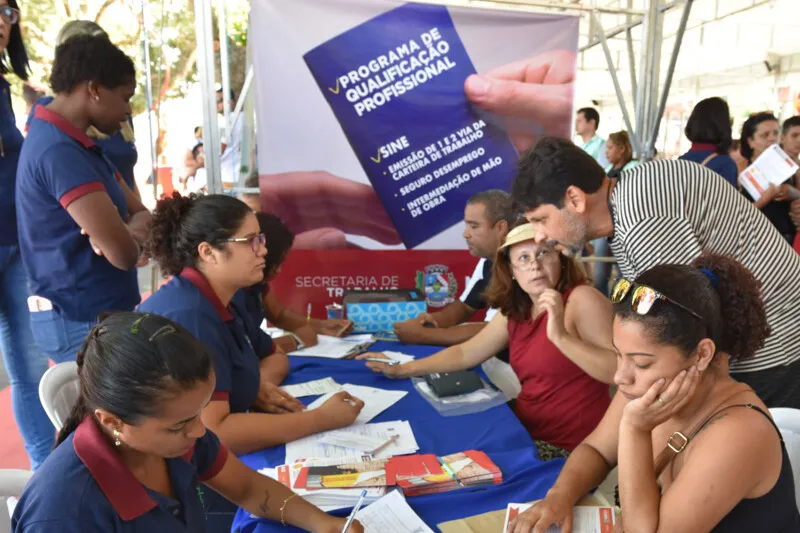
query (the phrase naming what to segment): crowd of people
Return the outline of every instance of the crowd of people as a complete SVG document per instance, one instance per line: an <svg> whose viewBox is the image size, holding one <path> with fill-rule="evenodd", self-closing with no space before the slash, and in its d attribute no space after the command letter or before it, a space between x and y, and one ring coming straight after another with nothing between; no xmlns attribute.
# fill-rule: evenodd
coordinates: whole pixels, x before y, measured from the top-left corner
<svg viewBox="0 0 800 533"><path fill-rule="evenodd" d="M575 127L583 146L561 137L543 137L522 153L511 192L488 189L466 203L464 239L478 263L462 298L443 309L394 326L400 341L444 346L437 354L397 366L379 362L381 354L363 354L369 369L395 379L467 369L496 360L519 381L512 407L543 458L569 458L547 497L511 522L512 532L544 531L553 524L571 525L573 506L618 466L621 521L625 531L799 531L800 525L790 462L768 407L800 407L800 255L792 249L800 217L800 204L792 200L793 178L754 201L738 188L737 173L777 141L795 161L800 153L800 119L793 117L782 125L769 113L753 114L742 129L739 167L730 152L733 142L727 104L717 97L698 103L685 129L693 148L677 161L636 162L627 132L613 133L607 141L598 136L599 112L589 107L578 111ZM143 206L131 176L136 157L130 119L136 76L134 64L95 23L75 22L59 32L50 82L52 94L33 103L26 138L16 127L10 97L2 98L0 186L1 349L12 384L14 414L35 472L11 519L14 532L229 531L235 509L317 533L340 533L346 520L325 514L278 483L247 468L236 456L353 424L365 403L342 391L313 411L280 388L290 371L287 352L316 343L318 334L347 334L347 321L310 319L282 304L271 287L294 243L294 235L275 214L261 212L259 198L176 192L160 200L152 214ZM57 437L38 399L38 384L50 361L76 361L80 395ZM1 67L27 79L27 61L14 0L0 7L0 43L9 52ZM134 267L153 259L170 280L142 303ZM595 254L614 256L621 277L611 286L608 268L585 269L579 260L592 242ZM275 340L260 328L264 318L293 334ZM486 308L485 322L468 322ZM357 520L348 531L364 533Z"/></svg>

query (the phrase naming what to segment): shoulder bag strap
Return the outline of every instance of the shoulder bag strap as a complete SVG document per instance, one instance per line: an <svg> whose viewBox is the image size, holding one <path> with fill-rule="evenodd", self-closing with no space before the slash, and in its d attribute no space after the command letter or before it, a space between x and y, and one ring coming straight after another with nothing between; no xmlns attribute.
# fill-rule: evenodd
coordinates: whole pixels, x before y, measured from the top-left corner
<svg viewBox="0 0 800 533"><path fill-rule="evenodd" d="M706 410L707 415L700 417L698 422L692 426L685 432L675 431L667 440L667 445L655 460L654 465L656 478L658 478L665 468L671 463L674 458L684 450L689 443L709 420L715 416L720 407L738 395L753 390L748 386L741 383L742 387L737 387L737 391L731 394L716 404L711 408Z"/></svg>
<svg viewBox="0 0 800 533"><path fill-rule="evenodd" d="M703 160L700 164L700 165L705 167L708 163L718 155L717 153L712 153Z"/></svg>

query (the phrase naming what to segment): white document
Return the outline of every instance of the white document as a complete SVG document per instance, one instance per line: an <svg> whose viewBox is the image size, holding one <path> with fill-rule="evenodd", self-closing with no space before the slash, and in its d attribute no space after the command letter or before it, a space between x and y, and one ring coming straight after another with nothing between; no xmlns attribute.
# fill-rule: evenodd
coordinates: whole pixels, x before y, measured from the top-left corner
<svg viewBox="0 0 800 533"><path fill-rule="evenodd" d="M407 395L407 391L394 391L350 384L346 384L342 386L342 390L363 401L365 405L355 421L355 425L367 423ZM326 402L334 393L329 393L324 396L319 398L307 407L310 410L316 409Z"/></svg>
<svg viewBox="0 0 800 533"><path fill-rule="evenodd" d="M799 167L776 143L766 149L757 159L740 174L738 181L754 200L758 200L770 185L779 186L796 173Z"/></svg>
<svg viewBox="0 0 800 533"><path fill-rule="evenodd" d="M368 339L362 340L361 336L355 340L324 335L318 335L318 344L314 346L304 348L288 353L291 356L319 357L323 358L340 359L360 353L366 349L372 341Z"/></svg>
<svg viewBox="0 0 800 533"><path fill-rule="evenodd" d="M330 431L325 434L322 442L327 445L334 445L370 454L379 449L381 446L390 444L392 440L365 434L360 434L349 432Z"/></svg>
<svg viewBox="0 0 800 533"><path fill-rule="evenodd" d="M609 507L585 506L577 506L573 508L573 533L613 533L615 521L615 517L613 509ZM507 532L509 524L513 518L532 507L532 504L523 504L512 503L508 504L503 533ZM561 528L555 525L548 528L545 533L561 533Z"/></svg>
<svg viewBox="0 0 800 533"><path fill-rule="evenodd" d="M363 508L356 513L356 518L364 528L365 533L434 533L411 508L398 490L394 490L373 503L369 507Z"/></svg>
<svg viewBox="0 0 800 533"><path fill-rule="evenodd" d="M281 386L280 388L285 392L297 398L307 396L313 396L322 395L330 393L335 393L341 390L341 385L335 382L331 377L299 384Z"/></svg>
<svg viewBox="0 0 800 533"><path fill-rule="evenodd" d="M402 364L410 362L416 358L414 356L406 354L400 352L390 351L384 351L383 354L387 357L394 361L396 361Z"/></svg>
<svg viewBox="0 0 800 533"><path fill-rule="evenodd" d="M368 437L385 442L389 441L392 437L397 436L396 440L376 454L374 458L383 458L416 453L419 448L412 429L408 421L387 422L354 426L330 432L325 432L287 443L286 450L285 463L292 463L310 458L327 459L340 459L331 464L341 464L349 462L360 462L364 457L373 458L367 454L360 454L354 449L325 443L328 433L345 434Z"/></svg>

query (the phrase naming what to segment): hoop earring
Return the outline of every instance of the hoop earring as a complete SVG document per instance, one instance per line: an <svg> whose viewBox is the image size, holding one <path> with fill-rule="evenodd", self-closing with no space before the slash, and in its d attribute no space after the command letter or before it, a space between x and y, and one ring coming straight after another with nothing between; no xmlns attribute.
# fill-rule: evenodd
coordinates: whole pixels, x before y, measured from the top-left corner
<svg viewBox="0 0 800 533"><path fill-rule="evenodd" d="M114 444L116 447L120 447L122 443L121 444L120 435L121 435L118 429L115 428L112 433L113 436L115 440L114 439Z"/></svg>

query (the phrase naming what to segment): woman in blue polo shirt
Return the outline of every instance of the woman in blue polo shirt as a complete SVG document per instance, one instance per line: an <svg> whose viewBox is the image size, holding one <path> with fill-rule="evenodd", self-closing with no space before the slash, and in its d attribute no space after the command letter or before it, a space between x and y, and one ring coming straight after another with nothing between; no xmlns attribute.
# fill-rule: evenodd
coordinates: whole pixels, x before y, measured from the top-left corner
<svg viewBox="0 0 800 533"><path fill-rule="evenodd" d="M133 61L104 37L76 36L57 47L50 82L56 97L48 106L38 106L20 156L15 197L18 219L21 254L35 295L30 301L32 330L39 347L56 362L74 359L81 343L101 312L133 309L140 300L135 267L140 257L140 244L146 237L150 215L97 145L85 132L91 126L108 135L114 134L131 111L129 101L134 92L136 82Z"/></svg>
<svg viewBox="0 0 800 533"><path fill-rule="evenodd" d="M23 139L17 127L11 103L10 85L4 76L0 76L0 185L0 349L11 384L12 408L17 425L22 435L32 468L36 469L47 456L54 442L53 428L39 401L38 384L47 367L47 359L36 347L31 331L28 304L28 280L20 254L17 232L17 222L14 204L16 172ZM11 70L20 79L27 80L28 58L18 22L19 16L16 0L0 1L0 72L6 74Z"/></svg>
<svg viewBox="0 0 800 533"><path fill-rule="evenodd" d="M181 326L160 316L124 312L107 315L93 328L77 356L80 394L70 416L60 432L57 447L26 486L12 518L12 533L134 533L223 532L209 527L198 491L201 482L255 515L317 533L340 533L346 519L328 516L280 484L246 467L201 422L201 413L214 393L216 380L210 351ZM350 527L350 533L364 533L360 523Z"/></svg>
<svg viewBox="0 0 800 533"><path fill-rule="evenodd" d="M712 97L699 101L692 111L685 128L685 135L692 143L690 150L679 158L698 163L718 173L734 187L738 187L738 173L736 164L729 154L732 144L732 128L729 108L727 103L719 97Z"/></svg>
<svg viewBox="0 0 800 533"><path fill-rule="evenodd" d="M248 335L246 312L239 307L237 293L262 281L266 255L265 238L252 211L240 200L224 195L200 196L193 194L183 198L177 191L172 197L160 200L153 214L148 251L164 273L174 277L139 306L139 310L164 316L184 326L212 351L216 372L216 387L210 403L203 411L202 420L235 454L243 454L292 441L318 432L344 427L353 423L364 404L344 393L337 394L317 410L304 411L301 403L277 388L289 371L288 358L281 352L275 352L271 338L260 330L257 335ZM256 410L282 414L265 414Z"/></svg>
<svg viewBox="0 0 800 533"><path fill-rule="evenodd" d="M141 198L134 176L134 168L138 159L132 122L129 115L121 122L119 131L109 136L90 126L87 130L87 135L94 140L103 151L104 155L111 161L120 173L124 181L137 197ZM59 32L56 39L56 46L75 36L86 35L109 38L104 29L94 22L85 20L74 20L66 23ZM26 123L26 129L30 128L37 106L48 106L53 100L53 96L45 96L36 101L31 110Z"/></svg>

